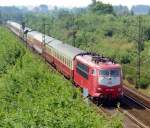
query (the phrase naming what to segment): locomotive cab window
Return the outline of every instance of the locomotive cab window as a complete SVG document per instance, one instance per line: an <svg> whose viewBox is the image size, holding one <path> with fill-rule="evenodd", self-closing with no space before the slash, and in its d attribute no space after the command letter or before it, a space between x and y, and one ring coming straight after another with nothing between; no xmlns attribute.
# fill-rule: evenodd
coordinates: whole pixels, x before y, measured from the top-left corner
<svg viewBox="0 0 150 128"><path fill-rule="evenodd" d="M100 70L100 75L103 76L109 76L109 70Z"/></svg>
<svg viewBox="0 0 150 128"><path fill-rule="evenodd" d="M86 79L88 79L88 76L89 70L88 66L79 62L77 62L77 65L76 69L78 74L79 74Z"/></svg>
<svg viewBox="0 0 150 128"><path fill-rule="evenodd" d="M114 69L110 71L111 76L116 77L120 76L120 70L118 69Z"/></svg>
<svg viewBox="0 0 150 128"><path fill-rule="evenodd" d="M100 74L101 76L105 76L118 77L120 74L120 70L118 69L112 69L110 70L100 70Z"/></svg>

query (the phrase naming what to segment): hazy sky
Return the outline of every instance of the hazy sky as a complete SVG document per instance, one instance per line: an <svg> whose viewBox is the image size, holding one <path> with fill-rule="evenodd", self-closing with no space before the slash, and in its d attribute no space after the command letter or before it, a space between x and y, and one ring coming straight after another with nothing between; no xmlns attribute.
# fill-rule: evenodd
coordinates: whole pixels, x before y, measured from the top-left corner
<svg viewBox="0 0 150 128"><path fill-rule="evenodd" d="M91 3L91 0L0 0L0 6L15 5L31 5L35 6L36 5L45 4L55 6L55 5L57 6L72 7L86 6ZM120 5L118 4L126 5L130 7L133 5L139 4L150 5L150 0L100 0L103 1L105 3L109 3L115 5Z"/></svg>

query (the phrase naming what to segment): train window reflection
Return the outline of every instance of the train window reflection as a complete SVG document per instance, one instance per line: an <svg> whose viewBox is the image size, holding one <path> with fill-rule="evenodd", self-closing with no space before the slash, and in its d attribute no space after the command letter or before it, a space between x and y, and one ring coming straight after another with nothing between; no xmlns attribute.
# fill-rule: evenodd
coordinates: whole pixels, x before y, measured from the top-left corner
<svg viewBox="0 0 150 128"><path fill-rule="evenodd" d="M120 74L120 73L119 69L114 69L110 71L110 75L113 76L119 76Z"/></svg>
<svg viewBox="0 0 150 128"><path fill-rule="evenodd" d="M109 70L100 70L100 75L105 76L109 76Z"/></svg>
<svg viewBox="0 0 150 128"><path fill-rule="evenodd" d="M111 76L115 77L120 75L120 70L118 69L112 69L110 70L100 70L100 75L103 76Z"/></svg>

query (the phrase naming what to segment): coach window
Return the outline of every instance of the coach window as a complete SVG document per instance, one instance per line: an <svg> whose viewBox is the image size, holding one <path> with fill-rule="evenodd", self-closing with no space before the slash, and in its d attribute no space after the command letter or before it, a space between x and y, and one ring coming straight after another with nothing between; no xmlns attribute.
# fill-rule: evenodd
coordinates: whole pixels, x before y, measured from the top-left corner
<svg viewBox="0 0 150 128"><path fill-rule="evenodd" d="M58 52L56 52L56 58L58 58Z"/></svg>
<svg viewBox="0 0 150 128"><path fill-rule="evenodd" d="M51 52L52 57L54 53L53 52L53 48L51 51Z"/></svg>
<svg viewBox="0 0 150 128"><path fill-rule="evenodd" d="M50 47L49 51L50 49L50 53L52 53L52 49Z"/></svg>
<svg viewBox="0 0 150 128"><path fill-rule="evenodd" d="M71 60L68 62L70 62L69 65L71 69Z"/></svg>
<svg viewBox="0 0 150 128"><path fill-rule="evenodd" d="M55 49L54 51L54 58L55 56Z"/></svg>
<svg viewBox="0 0 150 128"><path fill-rule="evenodd" d="M53 49L53 55L55 58L55 51Z"/></svg>
<svg viewBox="0 0 150 128"><path fill-rule="evenodd" d="M51 49L49 47L47 48L46 46L46 52L47 50L50 54L51 53Z"/></svg>
<svg viewBox="0 0 150 128"><path fill-rule="evenodd" d="M64 55L63 57L63 64L64 62Z"/></svg>
<svg viewBox="0 0 150 128"><path fill-rule="evenodd" d="M55 50L55 56L57 59L57 52Z"/></svg>
<svg viewBox="0 0 150 128"><path fill-rule="evenodd" d="M66 59L64 55L64 65L65 63L65 59Z"/></svg>
<svg viewBox="0 0 150 128"><path fill-rule="evenodd" d="M66 58L66 66L67 64L68 58Z"/></svg>
<svg viewBox="0 0 150 128"><path fill-rule="evenodd" d="M68 58L66 58L66 65L68 65Z"/></svg>
<svg viewBox="0 0 150 128"><path fill-rule="evenodd" d="M72 68L72 61L70 61L70 68Z"/></svg>
<svg viewBox="0 0 150 128"><path fill-rule="evenodd" d="M70 68L70 60L68 58L68 65Z"/></svg>
<svg viewBox="0 0 150 128"><path fill-rule="evenodd" d="M61 60L61 53L60 55L60 62Z"/></svg>
<svg viewBox="0 0 150 128"><path fill-rule="evenodd" d="M63 63L63 56L61 54L61 60Z"/></svg>
<svg viewBox="0 0 150 128"><path fill-rule="evenodd" d="M71 61L69 59L69 66L71 69Z"/></svg>
<svg viewBox="0 0 150 128"><path fill-rule="evenodd" d="M89 70L88 66L83 64L79 62L77 62L77 66L76 69L78 74L79 74L86 79L88 79L88 74Z"/></svg>
<svg viewBox="0 0 150 128"><path fill-rule="evenodd" d="M54 55L56 58L56 51L54 51Z"/></svg>
<svg viewBox="0 0 150 128"><path fill-rule="evenodd" d="M67 57L67 67L69 65L69 61Z"/></svg>
<svg viewBox="0 0 150 128"><path fill-rule="evenodd" d="M60 53L60 59L62 62L62 55Z"/></svg>
<svg viewBox="0 0 150 128"><path fill-rule="evenodd" d="M55 53L55 58L57 55L56 54L56 50Z"/></svg>
<svg viewBox="0 0 150 128"><path fill-rule="evenodd" d="M57 57L59 60L59 53L57 51Z"/></svg>
<svg viewBox="0 0 150 128"><path fill-rule="evenodd" d="M69 59L69 66L71 69L71 61Z"/></svg>
<svg viewBox="0 0 150 128"><path fill-rule="evenodd" d="M59 54L59 58L61 61L61 54Z"/></svg>
<svg viewBox="0 0 150 128"><path fill-rule="evenodd" d="M71 62L69 58L69 66L71 69Z"/></svg>
<svg viewBox="0 0 150 128"><path fill-rule="evenodd" d="M52 48L50 46L49 48L52 54Z"/></svg>
<svg viewBox="0 0 150 128"><path fill-rule="evenodd" d="M65 61L64 60L66 66L66 57L64 57Z"/></svg>

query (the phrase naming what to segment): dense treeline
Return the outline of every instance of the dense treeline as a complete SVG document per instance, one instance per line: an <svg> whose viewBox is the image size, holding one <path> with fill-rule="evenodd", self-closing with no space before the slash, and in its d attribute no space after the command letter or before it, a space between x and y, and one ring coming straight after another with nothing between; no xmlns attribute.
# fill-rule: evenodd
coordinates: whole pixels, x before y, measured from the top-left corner
<svg viewBox="0 0 150 128"><path fill-rule="evenodd" d="M60 75L54 71L50 70L37 55L33 55L27 50L24 47L17 38L16 38L7 30L1 27L0 28L0 64L0 101L1 105L0 110L0 127L15 127L24 128L28 127L37 128L45 127L56 128L92 128L112 127L110 128L122 127L120 119L114 117L110 122L102 116L96 114L91 106L87 106L81 97L79 91L72 87L70 82L65 79Z"/></svg>
<svg viewBox="0 0 150 128"><path fill-rule="evenodd" d="M43 32L43 22L47 23L46 28L46 33L49 35L59 39L70 44L85 50L99 53L113 58L119 62L123 65L124 77L131 83L135 84L136 80L136 76L137 54L137 45L139 26L138 20L139 16L125 15L127 16L117 16L115 15L111 5L103 5L100 1L92 4L87 8L77 13L73 9L72 11L64 9L60 9L54 10L50 13L46 14L39 14L41 13L35 14L26 14L24 20L28 26L38 31ZM150 43L149 44L150 36L150 22L149 24L150 16L148 15L144 15L140 17L143 19L141 23L143 32L142 34L143 42L141 45L141 77L140 84L141 88L148 88L150 83L149 73L150 71L149 65L150 59L149 55Z"/></svg>

